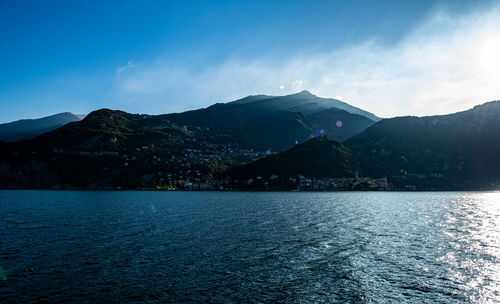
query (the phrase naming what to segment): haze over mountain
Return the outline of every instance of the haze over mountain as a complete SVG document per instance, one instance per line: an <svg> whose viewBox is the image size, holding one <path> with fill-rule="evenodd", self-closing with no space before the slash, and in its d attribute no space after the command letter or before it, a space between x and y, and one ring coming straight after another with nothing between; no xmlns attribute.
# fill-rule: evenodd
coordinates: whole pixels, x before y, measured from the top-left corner
<svg viewBox="0 0 500 304"><path fill-rule="evenodd" d="M313 4L302 1L272 2L243 1L223 3L216 2L156 1L136 3L111 0L109 5L96 5L90 10L87 2L77 3L54 2L46 5L25 5L21 2L10 2L0 9L2 28L11 29L2 38L4 48L0 48L3 61L0 85L0 122L7 122L22 117L35 117L40 113L57 113L64 108L72 112L85 113L98 108L115 108L129 112L154 114L184 111L210 105L210 101L231 100L257 92L272 95L283 95L306 89L322 96L341 96L365 109L384 117L399 115L430 115L461 111L478 103L499 98L499 77L500 1L392 1L382 0L361 5L357 2L320 1Z"/></svg>
<svg viewBox="0 0 500 304"><path fill-rule="evenodd" d="M70 122L79 121L85 117L85 115L80 115L66 112L36 119L24 119L4 124L0 124L0 141L10 142L11 141L16 141L33 138L43 133L51 131L60 127Z"/></svg>
<svg viewBox="0 0 500 304"><path fill-rule="evenodd" d="M319 97L306 90L304 90L298 93L284 96L274 96L258 95L250 96L228 103L229 104L252 104L256 107L264 109L287 110L302 112L307 114L333 108L344 110L350 113L362 115L375 121L381 120L380 118L369 112L353 106L345 102L332 98L327 98Z"/></svg>

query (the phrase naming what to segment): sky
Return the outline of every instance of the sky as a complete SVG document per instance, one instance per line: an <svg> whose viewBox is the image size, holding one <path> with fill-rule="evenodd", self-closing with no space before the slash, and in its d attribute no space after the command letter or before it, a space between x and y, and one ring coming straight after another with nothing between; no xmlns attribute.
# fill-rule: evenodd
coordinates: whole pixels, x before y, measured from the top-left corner
<svg viewBox="0 0 500 304"><path fill-rule="evenodd" d="M40 1L0 0L0 123L26 118L36 118L62 112L85 113L101 108L121 109L128 112L156 114L185 111L256 94L285 95L307 90L319 96L337 98L382 117L444 114L464 110L488 101L500 99L500 1L367 0L363 1L265 1L253 0L231 1L92 1Z"/></svg>

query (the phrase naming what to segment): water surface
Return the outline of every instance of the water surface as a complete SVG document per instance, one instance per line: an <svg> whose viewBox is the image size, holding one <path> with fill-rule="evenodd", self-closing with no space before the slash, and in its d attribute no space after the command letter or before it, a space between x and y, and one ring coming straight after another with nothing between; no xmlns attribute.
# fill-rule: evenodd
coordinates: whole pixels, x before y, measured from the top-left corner
<svg viewBox="0 0 500 304"><path fill-rule="evenodd" d="M149 302L154 303L205 302L221 303L264 302L303 303L319 302L424 303L480 303L500 301L500 193L412 193L378 192L305 193L170 192L4 191L0 191L0 303L41 302Z"/></svg>

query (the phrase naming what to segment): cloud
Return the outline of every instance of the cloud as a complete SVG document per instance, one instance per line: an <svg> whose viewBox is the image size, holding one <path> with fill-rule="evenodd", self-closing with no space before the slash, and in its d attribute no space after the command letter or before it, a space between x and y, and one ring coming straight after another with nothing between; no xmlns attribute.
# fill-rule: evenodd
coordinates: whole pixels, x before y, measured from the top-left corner
<svg viewBox="0 0 500 304"><path fill-rule="evenodd" d="M307 81L301 80L303 79L297 79L299 80L295 80L292 84L292 86L295 90L299 90L302 89L304 85Z"/></svg>
<svg viewBox="0 0 500 304"><path fill-rule="evenodd" d="M159 112L187 110L217 102L234 100L250 94L271 94L280 95L306 89L320 96L347 96L350 103L373 112L379 116L388 117L399 115L426 115L459 111L487 101L500 99L500 10L498 6L484 11L477 11L460 15L452 14L443 9L434 11L428 18L416 26L400 41L391 45L383 45L374 38L361 44L327 52L297 56L275 63L262 59L249 62L235 58L199 69L194 69L174 61L160 58L150 63L134 64L132 68L117 70L111 96L130 103L154 104Z"/></svg>

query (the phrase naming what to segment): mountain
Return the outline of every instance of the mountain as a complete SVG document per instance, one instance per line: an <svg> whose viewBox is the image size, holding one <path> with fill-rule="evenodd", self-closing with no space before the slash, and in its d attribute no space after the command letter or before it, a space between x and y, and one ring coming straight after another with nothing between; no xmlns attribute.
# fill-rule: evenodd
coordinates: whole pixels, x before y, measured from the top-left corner
<svg viewBox="0 0 500 304"><path fill-rule="evenodd" d="M338 100L318 97L307 91L303 91L299 93L280 97L262 95L250 96L228 103L218 103L206 108L180 113L161 115L157 117L158 120L165 119L180 125L190 125L213 129L230 134L239 144L248 146L255 149L270 149L276 151L280 151L289 147L296 141L301 142L317 134L326 134L330 139L344 140L361 132L380 119L373 114L347 104ZM337 125L338 120L342 123Z"/></svg>
<svg viewBox="0 0 500 304"><path fill-rule="evenodd" d="M477 106L472 109L454 114L423 117L400 117L383 120L373 125L360 134L349 139L344 144L350 149L359 162L360 173L366 176L387 176L398 188L421 189L478 189L497 188L500 184L500 101L494 101Z"/></svg>
<svg viewBox="0 0 500 304"><path fill-rule="evenodd" d="M25 119L3 124L0 124L0 141L10 142L33 138L43 133L48 132L74 121L79 121L85 117L85 115L79 115L67 112L36 119Z"/></svg>
<svg viewBox="0 0 500 304"><path fill-rule="evenodd" d="M228 105L241 104L252 104L256 107L267 110L271 109L278 110L288 110L306 113L307 114L329 109L334 108L344 110L350 113L364 116L374 121L378 121L381 119L373 114L344 102L336 99L319 97L306 90L304 90L298 93L284 96L274 96L258 95L245 97L245 98L228 103Z"/></svg>
<svg viewBox="0 0 500 304"><path fill-rule="evenodd" d="M273 154L249 163L236 166L225 171L224 175L233 178L231 179L247 180L251 178L255 179L259 177L267 179L274 175L277 178L284 178L285 182L289 177L300 175L311 177L325 178L326 177L333 178L354 177L355 170L353 164L353 159L350 150L345 147L342 143L328 139L326 136L317 136L277 154Z"/></svg>
<svg viewBox="0 0 500 304"><path fill-rule="evenodd" d="M263 156L265 153L241 147L227 134L205 128L190 126L181 126L153 115L141 115L106 109L102 109L91 113L81 121L73 122L29 140L10 143L0 143L0 188L70 188L105 189L125 188L130 189L156 187L176 188L181 187L187 182L205 182L229 166Z"/></svg>

